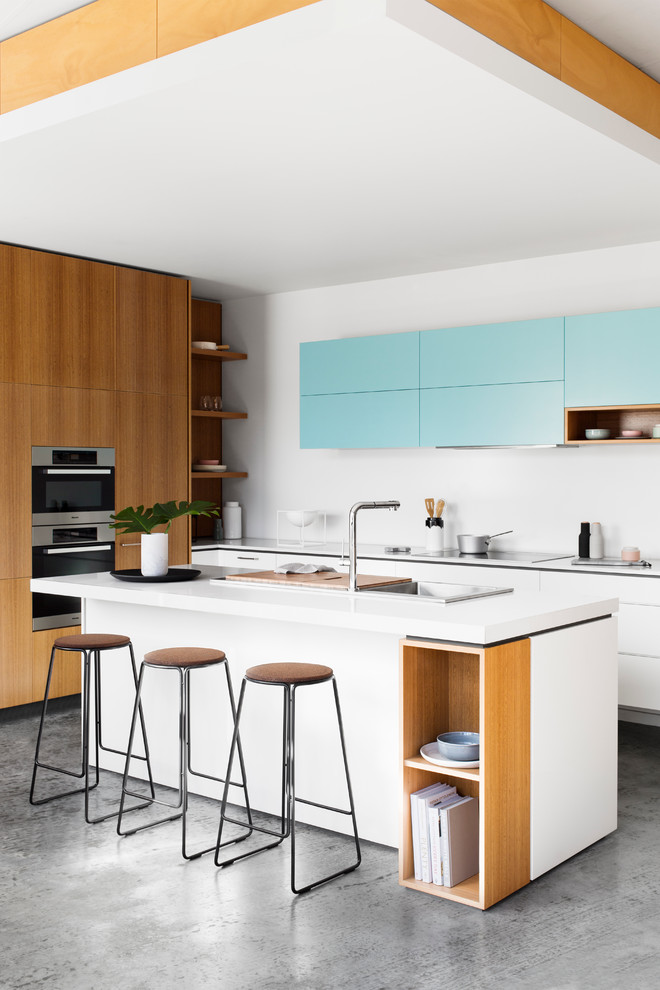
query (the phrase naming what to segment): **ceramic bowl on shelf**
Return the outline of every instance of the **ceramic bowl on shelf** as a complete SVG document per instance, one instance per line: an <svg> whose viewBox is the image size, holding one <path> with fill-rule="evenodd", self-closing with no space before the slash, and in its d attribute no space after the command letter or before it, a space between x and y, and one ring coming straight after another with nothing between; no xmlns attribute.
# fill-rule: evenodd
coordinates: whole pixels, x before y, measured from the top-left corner
<svg viewBox="0 0 660 990"><path fill-rule="evenodd" d="M217 346L215 342L211 341L192 341L191 346L196 349L203 349L216 350Z"/></svg>
<svg viewBox="0 0 660 990"><path fill-rule="evenodd" d="M219 459L199 459L197 464L202 466L211 465L219 465Z"/></svg>
<svg viewBox="0 0 660 990"><path fill-rule="evenodd" d="M454 761L473 761L479 759L479 733L463 731L453 731L437 735L437 744L440 755Z"/></svg>
<svg viewBox="0 0 660 990"><path fill-rule="evenodd" d="M195 471L218 472L222 472L226 471L226 466L218 463L211 464L198 462L192 465L192 470Z"/></svg>
<svg viewBox="0 0 660 990"><path fill-rule="evenodd" d="M622 429L619 435L623 438L639 438L643 436L643 431L634 429Z"/></svg>
<svg viewBox="0 0 660 990"><path fill-rule="evenodd" d="M608 439L610 436L610 430L602 428L594 428L590 429L585 429L585 435L586 439L593 440L599 440Z"/></svg>

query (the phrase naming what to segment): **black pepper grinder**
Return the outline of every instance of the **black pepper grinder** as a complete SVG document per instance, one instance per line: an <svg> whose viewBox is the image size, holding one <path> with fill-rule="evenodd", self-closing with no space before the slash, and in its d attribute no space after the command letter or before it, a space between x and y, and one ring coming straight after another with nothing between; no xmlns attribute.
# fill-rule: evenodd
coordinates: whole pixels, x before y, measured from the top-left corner
<svg viewBox="0 0 660 990"><path fill-rule="evenodd" d="M578 543L578 554L580 558L589 558L590 554L590 526L589 522L582 522Z"/></svg>

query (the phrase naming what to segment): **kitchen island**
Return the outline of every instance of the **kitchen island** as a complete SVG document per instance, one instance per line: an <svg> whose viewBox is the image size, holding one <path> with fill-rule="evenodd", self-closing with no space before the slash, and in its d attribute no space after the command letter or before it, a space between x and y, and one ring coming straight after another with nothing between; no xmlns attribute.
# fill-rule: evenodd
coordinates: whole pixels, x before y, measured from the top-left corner
<svg viewBox="0 0 660 990"><path fill-rule="evenodd" d="M616 600L520 592L450 604L383 593L281 589L220 580L228 571L206 566L197 580L173 584L125 583L105 574L32 580L32 590L80 596L83 600L83 632L122 632L132 637L138 657L149 650L182 645L215 647L226 651L235 684L250 665L282 659L326 664L336 670L361 837L401 848L401 882L484 908L616 829ZM480 874L454 889L416 882L411 874L409 792L441 778L480 798ZM299 794L309 800L345 806L336 728L328 695L321 689L301 693L299 704L297 784ZM245 714L243 736L252 804L263 811L279 809L278 749L281 737L279 706L259 688ZM217 671L207 670L193 678L194 764L201 772L222 775L231 730ZM155 777L174 785L177 756L177 699L175 678L153 675L144 703ZM481 731L482 754L480 768L444 770L421 759L419 748L443 731L458 728ZM103 698L107 745L120 747L127 734L130 711L130 681L115 663L103 668ZM337 830L337 816L302 804L301 819ZM104 754L107 769L122 770L120 757ZM211 782L202 782L205 794L219 796Z"/></svg>

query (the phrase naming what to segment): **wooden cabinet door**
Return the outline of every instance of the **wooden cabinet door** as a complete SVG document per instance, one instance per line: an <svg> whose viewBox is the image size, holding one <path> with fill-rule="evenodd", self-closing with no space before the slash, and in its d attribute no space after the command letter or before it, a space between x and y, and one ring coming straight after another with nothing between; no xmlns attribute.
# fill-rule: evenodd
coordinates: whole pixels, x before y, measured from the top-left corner
<svg viewBox="0 0 660 990"><path fill-rule="evenodd" d="M300 401L300 448L382 448L415 447L419 446L419 391L415 389L397 391L380 391L331 395L302 395Z"/></svg>
<svg viewBox="0 0 660 990"><path fill-rule="evenodd" d="M0 625L0 708L30 703L34 700L33 693L32 642L32 621L31 598L29 587L29 578L14 580L0 580L0 614L2 618Z"/></svg>
<svg viewBox="0 0 660 990"><path fill-rule="evenodd" d="M472 446L503 446L546 444L559 444L563 442L563 382L542 382L470 387L422 389L420 393L420 445L428 447L439 446L467 447Z"/></svg>
<svg viewBox="0 0 660 990"><path fill-rule="evenodd" d="M31 255L32 304L31 359L32 384L108 389L115 388L115 355L114 266L65 256L33 251Z"/></svg>
<svg viewBox="0 0 660 990"><path fill-rule="evenodd" d="M0 384L0 462L2 466L2 481L3 510L0 520L0 579L27 577L31 576L31 493L30 386L17 384Z"/></svg>
<svg viewBox="0 0 660 990"><path fill-rule="evenodd" d="M54 640L62 636L80 634L80 626L71 626L39 631L32 633L32 680L34 701L40 700L44 697L51 652ZM49 695L52 699L81 693L81 654L77 652L59 651L56 656Z"/></svg>
<svg viewBox="0 0 660 990"><path fill-rule="evenodd" d="M420 333L420 383L422 388L501 384L560 380L564 379L564 317L461 327L427 331Z"/></svg>
<svg viewBox="0 0 660 990"><path fill-rule="evenodd" d="M119 511L128 506L150 505L175 499L179 501L187 499L190 468L188 457L187 396L170 396L150 395L128 392L118 392L116 396L117 406L116 477L116 506ZM171 565L187 563L189 559L189 535L188 519L174 520L170 530L169 561ZM140 567L139 534L122 535L116 534L116 569Z"/></svg>
<svg viewBox="0 0 660 990"><path fill-rule="evenodd" d="M0 382L29 383L31 374L30 331L31 326L30 319L30 251L0 243Z"/></svg>
<svg viewBox="0 0 660 990"><path fill-rule="evenodd" d="M309 342L300 345L300 395L313 395L415 389L419 387L419 332L411 332Z"/></svg>
<svg viewBox="0 0 660 990"><path fill-rule="evenodd" d="M31 392L32 427L31 432L33 445L52 446L97 446L112 447L115 443L115 392L98 389L82 389L33 386Z"/></svg>
<svg viewBox="0 0 660 990"><path fill-rule="evenodd" d="M117 357L117 388L121 390L147 393L187 395L188 363L188 336L189 282L184 279L134 269L116 268L117 310L116 335Z"/></svg>
<svg viewBox="0 0 660 990"><path fill-rule="evenodd" d="M660 308L627 311L566 317L566 369L565 404L569 407L644 404L658 404L660 400L660 383L657 370L660 363Z"/></svg>

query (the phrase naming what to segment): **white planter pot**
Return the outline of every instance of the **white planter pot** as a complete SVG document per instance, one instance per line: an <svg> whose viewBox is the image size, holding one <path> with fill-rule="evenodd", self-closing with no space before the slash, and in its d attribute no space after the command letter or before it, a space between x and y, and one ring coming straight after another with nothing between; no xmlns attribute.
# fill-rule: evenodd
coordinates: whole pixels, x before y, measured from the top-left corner
<svg viewBox="0 0 660 990"><path fill-rule="evenodd" d="M156 577L165 575L168 571L168 533L141 534L141 574L146 577Z"/></svg>

